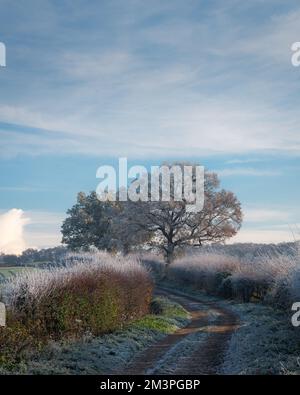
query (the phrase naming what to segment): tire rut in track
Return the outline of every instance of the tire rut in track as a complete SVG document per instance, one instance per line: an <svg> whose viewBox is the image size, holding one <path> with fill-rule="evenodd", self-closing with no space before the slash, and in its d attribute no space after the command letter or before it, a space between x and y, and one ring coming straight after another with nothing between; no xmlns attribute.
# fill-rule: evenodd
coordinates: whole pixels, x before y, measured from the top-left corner
<svg viewBox="0 0 300 395"><path fill-rule="evenodd" d="M137 355L124 371L119 373L126 374L178 374L182 375L195 374L217 374L222 364L227 347L232 334L238 326L238 318L230 309L222 306L217 302L209 302L200 300L172 290L160 288L156 291L157 295L165 296L174 301L182 305L190 314L191 320L188 325L165 337ZM201 332L206 334L205 338L193 340L193 350L187 355L174 351L177 346L185 348L182 342ZM173 367L166 371L162 366L165 358L171 354Z"/></svg>

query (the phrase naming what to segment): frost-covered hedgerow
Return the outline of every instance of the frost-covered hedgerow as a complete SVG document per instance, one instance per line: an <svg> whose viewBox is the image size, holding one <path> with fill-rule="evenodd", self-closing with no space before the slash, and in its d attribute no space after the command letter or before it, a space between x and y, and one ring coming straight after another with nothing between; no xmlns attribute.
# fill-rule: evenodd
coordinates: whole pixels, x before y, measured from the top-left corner
<svg viewBox="0 0 300 395"><path fill-rule="evenodd" d="M148 313L152 295L152 282L147 270L134 258L114 257L104 253L72 255L67 257L64 267L25 272L15 277L2 288L2 298L7 308L7 327L0 329L0 362L6 356L10 358L30 343L42 342L50 338L55 339L66 337L77 337L87 332L96 335L109 332L121 327L125 323L135 318L139 318Z"/></svg>
<svg viewBox="0 0 300 395"><path fill-rule="evenodd" d="M290 307L294 301L300 301L300 253L291 255L285 255L274 252L273 254L259 257L249 261L240 259L236 257L212 251L199 252L192 254L188 254L177 260L169 266L167 274L168 280L175 281L187 286L197 289L203 290L209 293L227 298L235 298L245 302L260 300L278 307ZM160 268L163 264L160 260L156 260L153 264L148 257L147 263L152 266L155 273L164 273L164 270Z"/></svg>
<svg viewBox="0 0 300 395"><path fill-rule="evenodd" d="M115 276L119 276L128 281L136 276L141 277L145 280L149 281L149 277L147 272L144 267L140 264L137 258L132 257L128 258L111 256L110 254L99 252L93 253L71 254L66 256L63 267L52 267L42 270L25 270L20 274L11 279L2 289L2 298L7 306L16 313L20 310L20 304L22 300L24 304L32 303L36 304L42 299L53 296L57 289L72 287L72 283L76 281L84 283L88 278L106 278Z"/></svg>

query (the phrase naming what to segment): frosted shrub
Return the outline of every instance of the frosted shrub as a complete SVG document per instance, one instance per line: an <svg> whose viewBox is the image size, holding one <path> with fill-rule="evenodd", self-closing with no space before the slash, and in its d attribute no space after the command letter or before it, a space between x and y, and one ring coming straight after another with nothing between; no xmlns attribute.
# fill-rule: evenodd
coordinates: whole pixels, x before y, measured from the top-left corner
<svg viewBox="0 0 300 395"><path fill-rule="evenodd" d="M296 301L300 301L300 261L299 256L289 258L281 259L275 259L276 263L280 268L275 278L274 284L272 289L267 300L279 307L288 308Z"/></svg>
<svg viewBox="0 0 300 395"><path fill-rule="evenodd" d="M259 255L249 261L239 259L221 252L215 252L212 247L209 251L200 252L187 255L171 264L168 270L167 277L170 280L227 298L236 298L244 302L255 301L259 300L283 308L290 307L293 302L300 301L300 254L294 249L293 254L285 255L275 249L268 255ZM160 261L156 261L154 267L164 265ZM147 262L152 262L149 258Z"/></svg>
<svg viewBox="0 0 300 395"><path fill-rule="evenodd" d="M205 253L195 255L187 256L178 260L171 265L169 270L168 277L173 280L178 279L187 285L191 285L199 289L203 289L211 293L216 293L224 280L234 272L239 270L240 265L238 260L232 257L220 254Z"/></svg>
<svg viewBox="0 0 300 395"><path fill-rule="evenodd" d="M263 300L271 286L270 282L267 279L263 274L259 273L241 271L238 273L234 273L230 278L231 284L231 288L232 296L246 303L256 299L259 300Z"/></svg>
<svg viewBox="0 0 300 395"><path fill-rule="evenodd" d="M85 253L66 256L64 267L43 270L29 271L19 275L5 285L2 295L12 317L31 329L36 335L46 335L59 336L63 334L77 335L87 330L93 333L97 334L113 330L129 319L139 317L148 312L149 305L151 300L152 284L147 270L135 258L114 257L104 253Z"/></svg>
<svg viewBox="0 0 300 395"><path fill-rule="evenodd" d="M290 283L291 288L290 290L290 294L293 301L294 302L300 302L300 264L299 262L299 266L294 269L291 276Z"/></svg>
<svg viewBox="0 0 300 395"><path fill-rule="evenodd" d="M154 279L159 279L163 276L164 272L165 264L164 260L162 256L158 254L147 252L138 252L140 253L135 253L131 255L134 259L137 259L142 262L143 266L148 270Z"/></svg>

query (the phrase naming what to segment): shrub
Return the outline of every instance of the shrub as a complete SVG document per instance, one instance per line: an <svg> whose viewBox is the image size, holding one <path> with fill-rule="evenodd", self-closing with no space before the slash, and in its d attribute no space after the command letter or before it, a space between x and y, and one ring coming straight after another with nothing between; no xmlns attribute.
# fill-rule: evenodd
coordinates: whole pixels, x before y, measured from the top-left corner
<svg viewBox="0 0 300 395"><path fill-rule="evenodd" d="M99 253L68 256L64 267L33 271L21 274L6 284L3 290L3 298L9 312L10 319L8 323L8 327L3 329L9 334L13 322L23 327L29 337L46 340L50 338L77 337L87 332L97 335L115 330L130 320L140 317L148 313L152 294L152 282L146 269L140 265L137 260L120 257L112 258L109 254Z"/></svg>
<svg viewBox="0 0 300 395"><path fill-rule="evenodd" d="M222 281L217 291L218 294L223 297L229 299L231 299L233 296L232 277L230 276L228 276Z"/></svg>
<svg viewBox="0 0 300 395"><path fill-rule="evenodd" d="M194 288L204 290L212 294L218 294L225 279L240 268L240 262L235 258L219 254L205 253L185 257L176 261L169 267L168 278L172 280L178 281L184 285L194 286Z"/></svg>
<svg viewBox="0 0 300 395"><path fill-rule="evenodd" d="M39 343L29 332L27 328L12 317L8 316L8 327L0 327L0 366L4 366L7 368L13 368L17 364L22 362L24 354L27 348L33 346L38 347Z"/></svg>
<svg viewBox="0 0 300 395"><path fill-rule="evenodd" d="M159 315L163 313L163 308L161 304L158 300L154 300L151 302L150 309L150 313L155 315Z"/></svg>
<svg viewBox="0 0 300 395"><path fill-rule="evenodd" d="M165 273L165 269L166 265L163 256L162 256L158 254L147 252L140 252L130 255L138 259L149 272L154 280L158 280L163 277Z"/></svg>
<svg viewBox="0 0 300 395"><path fill-rule="evenodd" d="M297 280L300 267L300 255L286 256L281 256L277 255L272 257L266 258L262 260L261 265L269 268L270 273L269 278L271 286L265 298L265 301L279 308L290 308L293 302L300 298L300 282Z"/></svg>
<svg viewBox="0 0 300 395"><path fill-rule="evenodd" d="M258 256L248 261L244 260L240 261L237 257L226 255L220 252L214 252L212 247L209 251L200 252L192 254L188 254L183 258L177 260L169 267L167 275L168 280L216 295L228 298L235 298L244 302L255 301L262 301L280 308L290 308L293 302L300 301L300 253L293 250L293 254L289 255L280 254L275 248L272 254L263 256ZM163 272L163 269L159 269L163 264L159 259L152 265L156 273ZM151 258L147 257L147 261L150 266L151 264Z"/></svg>

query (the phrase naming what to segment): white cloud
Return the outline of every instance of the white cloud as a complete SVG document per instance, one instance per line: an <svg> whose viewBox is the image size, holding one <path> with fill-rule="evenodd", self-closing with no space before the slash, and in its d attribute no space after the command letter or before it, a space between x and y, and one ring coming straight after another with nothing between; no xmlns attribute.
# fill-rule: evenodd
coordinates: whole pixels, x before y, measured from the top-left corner
<svg viewBox="0 0 300 395"><path fill-rule="evenodd" d="M54 212L38 211L34 210L30 211L24 211L20 209L12 209L5 212L1 209L0 214L0 252L7 253L19 254L27 248L38 248L36 249L58 246L61 242L61 235L60 228L65 217L65 213Z"/></svg>
<svg viewBox="0 0 300 395"><path fill-rule="evenodd" d="M29 219L25 216L23 211L19 209L12 209L7 212L0 215L0 252L6 253L19 254L26 248L26 245L24 237L24 231L25 225L29 223Z"/></svg>

